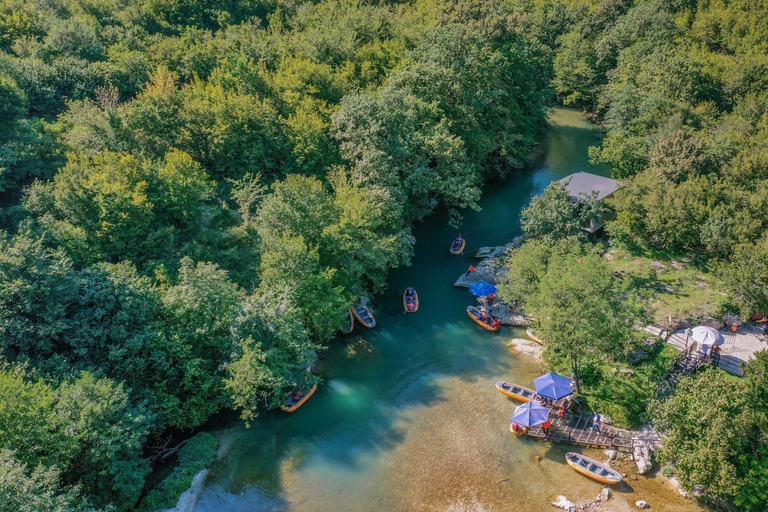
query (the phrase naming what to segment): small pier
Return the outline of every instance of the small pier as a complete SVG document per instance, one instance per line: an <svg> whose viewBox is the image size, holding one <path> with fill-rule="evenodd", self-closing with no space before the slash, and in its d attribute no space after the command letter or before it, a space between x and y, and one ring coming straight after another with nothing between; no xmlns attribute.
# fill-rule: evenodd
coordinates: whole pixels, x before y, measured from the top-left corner
<svg viewBox="0 0 768 512"><path fill-rule="evenodd" d="M547 436L541 427L530 428L527 435L533 438L584 446L607 449L614 449L624 451L631 451L634 445L632 433L626 430L613 427L609 425L602 424L599 433L591 428L592 424L592 416L566 414L562 420L557 419L557 409L550 409L550 415L551 427Z"/></svg>

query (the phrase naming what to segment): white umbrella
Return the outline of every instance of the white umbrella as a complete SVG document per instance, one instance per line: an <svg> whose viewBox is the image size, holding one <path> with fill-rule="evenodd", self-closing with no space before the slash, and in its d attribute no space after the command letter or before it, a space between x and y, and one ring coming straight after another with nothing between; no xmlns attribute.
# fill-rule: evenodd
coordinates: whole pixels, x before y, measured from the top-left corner
<svg viewBox="0 0 768 512"><path fill-rule="evenodd" d="M721 333L717 329L706 326L696 326L691 331L691 337L693 340L706 346L721 345L724 343L724 339Z"/></svg>

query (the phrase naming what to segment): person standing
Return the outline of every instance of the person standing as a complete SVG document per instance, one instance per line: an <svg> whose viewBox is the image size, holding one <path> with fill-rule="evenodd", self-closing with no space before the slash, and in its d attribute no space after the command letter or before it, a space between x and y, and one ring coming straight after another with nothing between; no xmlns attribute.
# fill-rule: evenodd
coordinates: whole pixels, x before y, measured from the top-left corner
<svg viewBox="0 0 768 512"><path fill-rule="evenodd" d="M598 413L596 413L593 418L593 423L591 429L595 431L599 434L601 433L601 415Z"/></svg>
<svg viewBox="0 0 768 512"><path fill-rule="evenodd" d="M552 424L551 423L548 419L546 422L542 424L542 428L545 436L548 436L549 432L550 429Z"/></svg>

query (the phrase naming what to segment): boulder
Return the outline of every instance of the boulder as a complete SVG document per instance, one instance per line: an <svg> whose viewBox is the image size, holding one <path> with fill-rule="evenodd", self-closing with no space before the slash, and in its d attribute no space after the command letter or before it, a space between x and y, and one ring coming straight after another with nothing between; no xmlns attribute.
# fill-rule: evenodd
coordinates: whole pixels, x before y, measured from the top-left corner
<svg viewBox="0 0 768 512"><path fill-rule="evenodd" d="M506 246L497 246L495 247L481 247L474 253L474 257L479 258L496 258L505 254L506 252Z"/></svg>
<svg viewBox="0 0 768 512"><path fill-rule="evenodd" d="M652 469L652 463L650 451L647 446L635 446L634 451L634 458L638 468L638 474L642 475L646 473Z"/></svg>
<svg viewBox="0 0 768 512"><path fill-rule="evenodd" d="M518 313L514 313L511 307L502 303L495 303L487 309L499 320L502 325L523 327L531 325L531 320L523 315Z"/></svg>
<svg viewBox="0 0 768 512"><path fill-rule="evenodd" d="M466 272L461 275L454 284L454 287L469 288L474 284L481 282L487 282L493 284L498 284L498 279L503 273L503 267L497 267L498 261L494 259L488 259L474 265L475 271L467 274Z"/></svg>
<svg viewBox="0 0 768 512"><path fill-rule="evenodd" d="M601 497L603 501L608 501L610 498L612 494L611 488L607 486L604 486L601 492Z"/></svg>
<svg viewBox="0 0 768 512"><path fill-rule="evenodd" d="M650 505L644 500L637 500L635 504L637 508L644 509L650 508Z"/></svg>
<svg viewBox="0 0 768 512"><path fill-rule="evenodd" d="M611 449L606 449L604 452L607 457L611 460L615 460L618 454L617 450Z"/></svg>

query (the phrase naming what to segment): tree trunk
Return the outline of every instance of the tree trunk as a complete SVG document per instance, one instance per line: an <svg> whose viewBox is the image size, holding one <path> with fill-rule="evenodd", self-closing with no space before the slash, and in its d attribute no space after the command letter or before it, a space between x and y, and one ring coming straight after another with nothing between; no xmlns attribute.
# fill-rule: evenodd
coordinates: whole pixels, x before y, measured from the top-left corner
<svg viewBox="0 0 768 512"><path fill-rule="evenodd" d="M578 392L580 388L579 373L578 360L576 356L572 355L571 358L571 366L573 374L574 381L575 387L575 391Z"/></svg>

